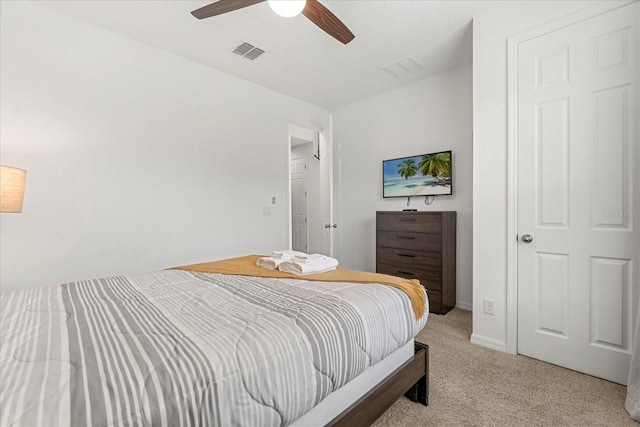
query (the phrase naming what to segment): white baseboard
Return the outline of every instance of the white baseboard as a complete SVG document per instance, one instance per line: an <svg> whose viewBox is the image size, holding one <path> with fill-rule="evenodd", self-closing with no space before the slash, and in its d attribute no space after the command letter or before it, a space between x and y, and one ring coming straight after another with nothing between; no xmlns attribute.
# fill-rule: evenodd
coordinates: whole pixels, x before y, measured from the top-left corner
<svg viewBox="0 0 640 427"><path fill-rule="evenodd" d="M472 311L473 309L473 307L471 303L464 302L460 301L457 301L456 304L456 308L457 308L468 311Z"/></svg>
<svg viewBox="0 0 640 427"><path fill-rule="evenodd" d="M480 336L476 334L472 334L470 340L471 343L503 352L507 352L506 342L496 340L488 337Z"/></svg>

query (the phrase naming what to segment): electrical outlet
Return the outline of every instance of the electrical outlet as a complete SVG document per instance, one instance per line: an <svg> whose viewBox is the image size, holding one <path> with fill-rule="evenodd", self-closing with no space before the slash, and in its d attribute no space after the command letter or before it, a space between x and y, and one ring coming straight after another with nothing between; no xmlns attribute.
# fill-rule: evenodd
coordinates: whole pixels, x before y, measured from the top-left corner
<svg viewBox="0 0 640 427"><path fill-rule="evenodd" d="M494 315L494 303L496 303L492 300L486 299L484 299L484 313L490 315Z"/></svg>
<svg viewBox="0 0 640 427"><path fill-rule="evenodd" d="M271 207L267 206L266 205L263 209L263 215L266 216L270 216L271 214Z"/></svg>

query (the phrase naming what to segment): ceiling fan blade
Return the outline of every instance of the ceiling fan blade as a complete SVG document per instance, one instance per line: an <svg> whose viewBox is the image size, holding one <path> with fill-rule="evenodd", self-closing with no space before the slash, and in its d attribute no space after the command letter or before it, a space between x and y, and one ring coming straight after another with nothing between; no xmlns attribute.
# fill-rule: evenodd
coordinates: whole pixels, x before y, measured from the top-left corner
<svg viewBox="0 0 640 427"><path fill-rule="evenodd" d="M306 6L301 13L327 33L344 44L348 43L355 38L354 34L331 12L324 6L316 0L306 0Z"/></svg>
<svg viewBox="0 0 640 427"><path fill-rule="evenodd" d="M191 12L193 16L199 19L202 19L222 14L233 11L265 1L266 0L218 0L218 1L205 6Z"/></svg>

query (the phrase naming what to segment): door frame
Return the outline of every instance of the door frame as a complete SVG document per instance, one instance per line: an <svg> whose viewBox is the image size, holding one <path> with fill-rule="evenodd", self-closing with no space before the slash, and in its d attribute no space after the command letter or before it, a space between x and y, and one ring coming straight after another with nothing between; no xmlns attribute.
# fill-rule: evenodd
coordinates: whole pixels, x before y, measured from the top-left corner
<svg viewBox="0 0 640 427"><path fill-rule="evenodd" d="M518 346L518 242L516 238L518 231L518 136L518 91L518 50L521 43L560 29L565 28L634 3L632 0L618 3L601 2L572 14L514 35L507 39L507 236L506 249L507 255L506 312L506 351L513 354L517 354Z"/></svg>
<svg viewBox="0 0 640 427"><path fill-rule="evenodd" d="M330 115L328 129L322 129L307 123L303 123L292 120L286 121L286 128L285 155L287 168L286 209L285 227L287 248L292 248L292 231L291 216L292 212L291 205L292 201L291 194L290 164L292 159L291 154L291 139L292 137L291 126L299 127L324 136L325 147L319 147L320 155L319 162L327 162L328 172L328 180L327 184L328 198L329 205L327 210L330 214L331 221L334 215L333 208L333 194L334 190L333 185L332 141L332 124ZM327 254L332 256L334 240L333 236L330 236L330 242L331 254ZM307 224L308 231L311 224ZM322 145L319 139L318 144Z"/></svg>

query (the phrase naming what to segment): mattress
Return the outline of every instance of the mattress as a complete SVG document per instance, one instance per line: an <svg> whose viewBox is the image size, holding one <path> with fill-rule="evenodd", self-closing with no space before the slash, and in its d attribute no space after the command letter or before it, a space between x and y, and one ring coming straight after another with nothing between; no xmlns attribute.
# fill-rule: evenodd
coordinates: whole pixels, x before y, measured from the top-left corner
<svg viewBox="0 0 640 427"><path fill-rule="evenodd" d="M292 423L367 369L407 344L425 324L427 315L416 321L409 298L399 289L386 285L324 282L276 278L263 278L172 270L84 281L48 287L2 292L0 302L0 425L57 425L280 426Z"/></svg>

